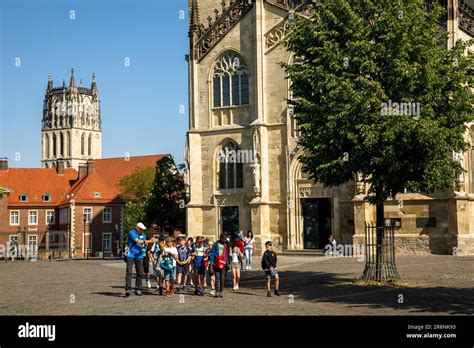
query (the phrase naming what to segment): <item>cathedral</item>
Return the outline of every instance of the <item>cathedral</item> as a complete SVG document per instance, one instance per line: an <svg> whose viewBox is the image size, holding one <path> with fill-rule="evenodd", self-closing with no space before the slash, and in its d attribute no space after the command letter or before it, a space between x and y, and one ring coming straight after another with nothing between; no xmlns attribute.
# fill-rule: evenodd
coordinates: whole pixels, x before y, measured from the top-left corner
<svg viewBox="0 0 474 348"><path fill-rule="evenodd" d="M319 183L312 182L302 170L298 158L302 151L298 146L298 130L286 99L290 98L289 84L280 63L292 63L295 59L282 43L288 32L288 23L295 15L310 19L312 0L189 0L189 98L190 112L185 153L190 200L187 206L187 232L192 236L203 235L215 239L221 232L234 233L241 229L254 231L258 252L262 251L264 242L271 240L277 251L297 253L323 248L330 232L340 244L363 244L365 240L364 224L375 221L375 208L363 200L368 188L356 180L337 187L328 188ZM456 189L430 194L405 192L385 203L385 217L395 228L395 243L398 252L418 254L474 254L474 147L465 153L457 155L466 171L456 179ZM443 28L453 33L446 45L449 50L458 39L470 40L474 34L474 11L465 0L448 0L442 2L448 9ZM466 133L466 140L474 140L474 125ZM474 50L465 53L474 54Z"/></svg>
<svg viewBox="0 0 474 348"><path fill-rule="evenodd" d="M101 122L100 101L94 73L93 75L90 89L82 86L82 79L77 87L75 83L74 70L72 68L68 87L63 79L62 87L54 87L51 75L49 77L43 105L42 132L42 158L41 162L43 168L54 168L58 159L63 159L66 167L78 170L80 164L86 164L88 159L100 159L102 151L102 141Z"/></svg>

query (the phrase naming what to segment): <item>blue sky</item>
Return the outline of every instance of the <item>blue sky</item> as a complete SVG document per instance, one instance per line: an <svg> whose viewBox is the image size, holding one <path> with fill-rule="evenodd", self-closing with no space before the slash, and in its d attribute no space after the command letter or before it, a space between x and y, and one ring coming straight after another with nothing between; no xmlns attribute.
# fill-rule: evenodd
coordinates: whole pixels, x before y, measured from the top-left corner
<svg viewBox="0 0 474 348"><path fill-rule="evenodd" d="M0 0L0 157L8 157L10 167L39 167L41 158L41 131L42 105L49 72L52 72L54 86L61 86L64 78L69 83L71 66L75 68L76 85L82 79L84 87L90 87L92 73L95 72L101 103L103 134L102 157L118 157L129 151L130 156L163 153L171 153L178 163L182 162L185 137L188 124L187 65L185 58L188 49L187 32L187 0ZM15 67L16 58L21 58L21 67ZM124 60L130 58L130 67L124 67ZM75 19L71 19L71 11L75 11Z"/></svg>

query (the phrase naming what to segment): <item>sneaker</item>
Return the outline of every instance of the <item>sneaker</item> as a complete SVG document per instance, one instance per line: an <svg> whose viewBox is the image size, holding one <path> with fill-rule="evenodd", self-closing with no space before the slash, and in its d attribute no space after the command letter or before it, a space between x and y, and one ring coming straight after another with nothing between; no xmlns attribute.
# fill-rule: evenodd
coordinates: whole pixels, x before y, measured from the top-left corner
<svg viewBox="0 0 474 348"><path fill-rule="evenodd" d="M219 293L219 297L222 298L223 298L223 291L220 291Z"/></svg>
<svg viewBox="0 0 474 348"><path fill-rule="evenodd" d="M170 291L170 295L174 295L175 289L176 288L171 288Z"/></svg>
<svg viewBox="0 0 474 348"><path fill-rule="evenodd" d="M142 296L142 291L141 290L137 290L135 293L135 295L140 296Z"/></svg>
<svg viewBox="0 0 474 348"><path fill-rule="evenodd" d="M267 297L272 297L271 291L267 291Z"/></svg>
<svg viewBox="0 0 474 348"><path fill-rule="evenodd" d="M166 292L165 290L165 296L168 297L171 295L171 292L167 290Z"/></svg>
<svg viewBox="0 0 474 348"><path fill-rule="evenodd" d="M249 266L249 270L252 270L252 268L253 267Z"/></svg>
<svg viewBox="0 0 474 348"><path fill-rule="evenodd" d="M236 284L236 290L239 290L239 284Z"/></svg>
<svg viewBox="0 0 474 348"><path fill-rule="evenodd" d="M220 297L219 294L219 292L215 292L214 298L215 297L216 298Z"/></svg>
<svg viewBox="0 0 474 348"><path fill-rule="evenodd" d="M128 289L125 293L125 296L128 297L129 297L131 293Z"/></svg>
<svg viewBox="0 0 474 348"><path fill-rule="evenodd" d="M236 291L237 289L237 287L235 285L233 288L233 291Z"/></svg>
<svg viewBox="0 0 474 348"><path fill-rule="evenodd" d="M249 266L247 265L245 269L248 270L249 270Z"/></svg>
<svg viewBox="0 0 474 348"><path fill-rule="evenodd" d="M194 295L199 295L199 291L197 287L194 292Z"/></svg>
<svg viewBox="0 0 474 348"><path fill-rule="evenodd" d="M281 295L278 290L275 290L274 293L276 296L281 296Z"/></svg>
<svg viewBox="0 0 474 348"><path fill-rule="evenodd" d="M212 296L214 296L216 293L216 291L214 290L212 290L208 293Z"/></svg>
<svg viewBox="0 0 474 348"><path fill-rule="evenodd" d="M164 289L160 287L159 291L159 295L162 296L163 296Z"/></svg>
<svg viewBox="0 0 474 348"><path fill-rule="evenodd" d="M151 288L151 283L148 279L147 283L147 287L150 288Z"/></svg>

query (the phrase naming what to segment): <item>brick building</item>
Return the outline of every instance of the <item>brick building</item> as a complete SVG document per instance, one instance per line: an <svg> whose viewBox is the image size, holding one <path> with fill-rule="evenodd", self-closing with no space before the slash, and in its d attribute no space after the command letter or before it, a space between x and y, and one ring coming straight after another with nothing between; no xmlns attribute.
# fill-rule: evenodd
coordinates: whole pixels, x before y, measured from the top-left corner
<svg viewBox="0 0 474 348"><path fill-rule="evenodd" d="M0 245L15 240L19 245L38 246L42 258L51 254L55 257L112 256L117 254L119 236L122 232L123 222L124 202L120 197L120 189L118 185L120 178L131 173L138 167L155 166L156 161L166 155L152 155L123 158L115 158L88 160L86 164L79 165L78 170L66 167L63 159L56 160L55 168L9 168L7 159L0 160L0 187L7 190L5 197L0 200Z"/></svg>

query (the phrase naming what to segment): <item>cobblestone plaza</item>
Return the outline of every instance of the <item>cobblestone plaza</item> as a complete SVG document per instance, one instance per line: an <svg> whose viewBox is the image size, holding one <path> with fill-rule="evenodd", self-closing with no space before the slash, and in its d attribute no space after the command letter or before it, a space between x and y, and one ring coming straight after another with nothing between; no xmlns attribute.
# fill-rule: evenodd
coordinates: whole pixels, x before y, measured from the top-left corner
<svg viewBox="0 0 474 348"><path fill-rule="evenodd" d="M233 292L231 288L231 273L227 275L224 298L215 299L208 295L202 297L193 295L191 287L171 297L158 296L156 290L145 291L144 296L124 298L125 263L121 260L78 260L72 261L0 262L0 272L2 279L0 286L0 314L5 315L219 315L468 315L474 314L474 257L463 257L428 255L424 256L399 256L397 262L399 271L406 285L401 287L380 286L376 287L364 287L353 284L353 280L362 273L364 262L359 262L354 258L340 258L281 256L279 263L282 297L266 297L264 273L259 269L243 271L239 291Z"/></svg>

